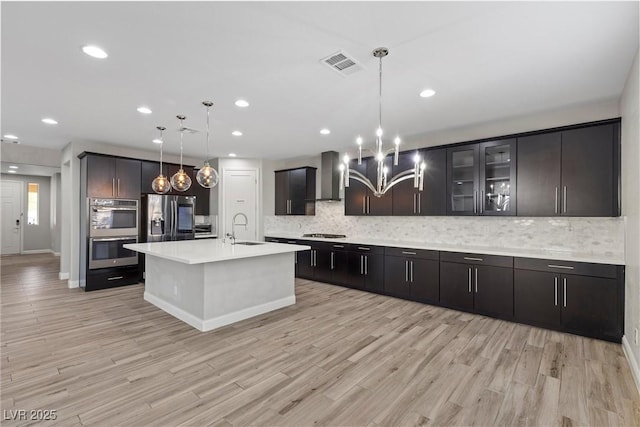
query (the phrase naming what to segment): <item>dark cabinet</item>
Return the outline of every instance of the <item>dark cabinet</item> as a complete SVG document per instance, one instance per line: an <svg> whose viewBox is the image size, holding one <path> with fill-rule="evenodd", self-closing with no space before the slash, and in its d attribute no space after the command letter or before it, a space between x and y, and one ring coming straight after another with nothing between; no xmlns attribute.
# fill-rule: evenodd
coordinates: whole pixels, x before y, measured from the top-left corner
<svg viewBox="0 0 640 427"><path fill-rule="evenodd" d="M376 197L370 189L358 181L351 179L349 182L349 187L345 187L345 215L362 215L387 216L392 214L393 206L393 190L389 191L380 197ZM362 159L362 164L358 165L356 161L351 161L350 168L363 174L369 179L373 186L377 186L378 162L371 158ZM384 159L383 164L391 175L393 159L391 155Z"/></svg>
<svg viewBox="0 0 640 427"><path fill-rule="evenodd" d="M425 164L423 192L415 188L413 179L401 181L393 187L392 208L393 215L400 216L431 215L445 216L446 212L446 149L439 149L435 150L429 150L406 152L400 153L398 165L393 167L394 176L399 173L414 167L416 154L420 156Z"/></svg>
<svg viewBox="0 0 640 427"><path fill-rule="evenodd" d="M447 149L447 189L448 199L447 213L451 215L515 215L515 206L513 202L516 189L516 169L515 154L517 145L515 139L506 139L465 145Z"/></svg>
<svg viewBox="0 0 640 427"><path fill-rule="evenodd" d="M139 199L141 194L140 189L141 167L140 161L137 160L90 154L86 156L87 166L87 197L94 197Z"/></svg>
<svg viewBox="0 0 640 427"><path fill-rule="evenodd" d="M382 292L384 280L384 248L380 247L363 245L350 245L350 249L348 253L348 286L358 289L374 292Z"/></svg>
<svg viewBox="0 0 640 427"><path fill-rule="evenodd" d="M513 277L512 258L470 254L442 253L440 267L440 301L445 305L456 308L508 319L513 317L514 310L513 303ZM453 262L461 259L467 263Z"/></svg>
<svg viewBox="0 0 640 427"><path fill-rule="evenodd" d="M619 216L618 201L618 141L619 124L606 124L518 138L518 183L517 210L519 216Z"/></svg>
<svg viewBox="0 0 640 427"><path fill-rule="evenodd" d="M141 193L146 194L155 194L152 187L152 182L160 174L160 167L159 162L147 161L141 161L141 176L140 181L141 189ZM186 191L182 192L177 191L171 188L167 195L198 196L202 190L206 190L198 184L196 179L197 169L187 165L183 165L183 169L190 177L192 181L190 188ZM162 171L165 177L169 180L180 168L180 164L167 163L163 163ZM198 198L196 204L196 211L203 212L204 207L198 204ZM208 215L208 202L206 203L206 213L195 213L198 215Z"/></svg>
<svg viewBox="0 0 640 427"><path fill-rule="evenodd" d="M568 263L549 260L533 260L520 258L516 260L516 268L514 272L514 289L515 319L521 322L608 340L619 342L623 332L623 308L624 304L623 267L577 263ZM581 272L601 275L597 276L574 274ZM530 270L531 268L544 271Z"/></svg>
<svg viewBox="0 0 640 427"><path fill-rule="evenodd" d="M439 302L439 278L440 272L438 262L438 252L403 248L386 248L385 252L384 283L384 291L390 295L426 302Z"/></svg>
<svg viewBox="0 0 640 427"><path fill-rule="evenodd" d="M153 180L159 175L160 169L159 162L147 161L141 161L141 194L153 194L155 193L152 187ZM168 167L166 163L163 163L162 171L164 176L170 179L168 175Z"/></svg>
<svg viewBox="0 0 640 427"><path fill-rule="evenodd" d="M210 205L211 189L206 188L202 186L197 182L196 177L199 170L194 167L192 177L192 195L196 197L195 211L195 215L209 215L210 209Z"/></svg>
<svg viewBox="0 0 640 427"><path fill-rule="evenodd" d="M315 215L316 181L316 168L308 167L301 168L275 171L275 215Z"/></svg>

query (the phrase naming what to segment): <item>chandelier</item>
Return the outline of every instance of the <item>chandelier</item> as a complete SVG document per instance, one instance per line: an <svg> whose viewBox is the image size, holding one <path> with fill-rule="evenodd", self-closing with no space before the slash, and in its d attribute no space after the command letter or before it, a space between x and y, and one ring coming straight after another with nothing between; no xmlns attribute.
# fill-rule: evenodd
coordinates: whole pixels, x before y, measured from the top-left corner
<svg viewBox="0 0 640 427"><path fill-rule="evenodd" d="M189 175L184 171L183 166L183 138L185 129L183 126L183 121L187 118L181 114L177 116L180 122L180 167L178 171L171 177L171 186L177 191L183 192L188 190L190 188L192 181Z"/></svg>
<svg viewBox="0 0 640 427"><path fill-rule="evenodd" d="M166 128L162 126L157 126L157 128L160 132L160 171L158 176L153 180L152 184L152 188L156 193L161 194L165 194L170 191L171 187L170 183L168 178L163 175L163 132Z"/></svg>
<svg viewBox="0 0 640 427"><path fill-rule="evenodd" d="M207 113L206 126L206 158L203 167L199 169L196 178L197 182L203 187L209 189L215 187L219 181L219 174L209 163L209 137L210 131L209 121L210 109L213 105L213 103L209 101L203 101L202 103L206 108Z"/></svg>
<svg viewBox="0 0 640 427"><path fill-rule="evenodd" d="M376 131L376 144L374 150L369 150L377 163L376 178L375 186L367 176L356 170L349 167L350 158L347 153L344 155L343 162L340 166L342 187L349 187L349 181L352 179L360 182L372 191L373 195L377 197L381 197L396 184L402 181L410 179L414 179L414 187L423 191L424 171L426 167L419 154L414 155L414 167L398 173L389 179L390 174L388 169L384 164L384 160L389 154L394 153L394 166L398 165L400 139L397 135L394 140L394 146L385 150L383 147L382 110L382 58L387 56L389 52L388 48L381 47L373 50L373 56L379 59L379 125ZM356 140L358 147L358 165L362 165L362 148L363 140L359 135Z"/></svg>

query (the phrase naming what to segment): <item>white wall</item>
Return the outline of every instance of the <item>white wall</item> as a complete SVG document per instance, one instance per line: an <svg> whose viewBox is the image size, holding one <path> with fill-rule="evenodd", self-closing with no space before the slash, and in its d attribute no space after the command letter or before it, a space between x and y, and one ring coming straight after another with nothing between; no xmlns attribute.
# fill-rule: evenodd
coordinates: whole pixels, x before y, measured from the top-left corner
<svg viewBox="0 0 640 427"><path fill-rule="evenodd" d="M42 176L33 176L14 174L1 174L1 180L21 181L23 188L23 241L22 250L27 253L34 251L47 251L51 250L51 233L50 220L51 200L50 177ZM27 224L27 206L28 202L27 191L27 183L35 183L39 185L38 196L38 217L39 221L37 225L31 225Z"/></svg>
<svg viewBox="0 0 640 427"><path fill-rule="evenodd" d="M639 390L640 386L640 342L635 342L636 329L640 329L640 134L639 83L640 79L639 54L637 54L626 83L620 103L622 122L621 134L622 140L622 211L626 224L625 250L626 254L626 283L625 298L626 302L625 319L625 350L632 354L628 355L635 363L635 377Z"/></svg>
<svg viewBox="0 0 640 427"><path fill-rule="evenodd" d="M51 249L54 253L59 254L61 250L61 205L61 173L56 173L51 177L50 218L51 242Z"/></svg>
<svg viewBox="0 0 640 427"><path fill-rule="evenodd" d="M221 177L220 182L217 187L217 203L216 209L218 214L218 237L223 238L227 232L232 230L225 230L226 218L225 220L224 209L225 204L224 197L224 181L222 178L224 169L257 169L257 202L257 219L256 230L258 239L264 238L264 226L263 218L265 213L263 203L263 190L264 186L263 179L263 161L259 159L227 158L219 158L217 162L218 167L218 171ZM214 190L212 197L216 194Z"/></svg>

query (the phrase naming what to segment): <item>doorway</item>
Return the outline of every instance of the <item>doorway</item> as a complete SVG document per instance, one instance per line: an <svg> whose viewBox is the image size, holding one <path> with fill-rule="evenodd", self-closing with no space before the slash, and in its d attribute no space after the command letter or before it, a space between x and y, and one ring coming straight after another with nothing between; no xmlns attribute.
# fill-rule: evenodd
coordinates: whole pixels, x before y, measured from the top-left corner
<svg viewBox="0 0 640 427"><path fill-rule="evenodd" d="M1 185L1 208L0 212L1 216L1 231L2 235L1 244L1 255L21 253L22 247L22 231L23 215L22 211L23 189L23 183L18 181L10 181L2 180Z"/></svg>
<svg viewBox="0 0 640 427"><path fill-rule="evenodd" d="M223 235L218 237L223 237L235 228L235 236L237 240L257 240L257 169L238 170L232 169L223 169L223 181L224 224ZM245 218L241 214L245 215L247 220L245 225ZM232 226L235 218L235 227Z"/></svg>

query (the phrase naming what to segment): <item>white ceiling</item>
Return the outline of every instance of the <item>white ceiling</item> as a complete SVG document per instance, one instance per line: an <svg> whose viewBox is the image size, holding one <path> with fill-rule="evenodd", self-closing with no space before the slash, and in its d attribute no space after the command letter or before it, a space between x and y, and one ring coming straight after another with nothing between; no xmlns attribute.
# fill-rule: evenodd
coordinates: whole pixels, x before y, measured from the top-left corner
<svg viewBox="0 0 640 427"><path fill-rule="evenodd" d="M411 135L619 97L638 46L638 2L360 2L2 2L2 134L17 134L23 144L58 149L73 140L88 140L155 150L156 124L168 127L165 150L178 153L177 114L186 114L188 127L204 130L205 110L199 102L212 99L212 157L234 152L247 157L286 158L351 147L357 134L371 138L377 123L377 60L370 55L374 47L387 46L391 54L384 60L383 124L388 134ZM364 70L345 78L321 64L318 60L343 49L362 63ZM205 156L205 137L202 133L185 137L185 154L194 157ZM98 44L110 54L104 61L88 57L80 51L84 44ZM426 100L417 95L429 86L438 92ZM135 111L141 105L149 106L154 112L148 117ZM252 104L243 110L233 104L240 97ZM39 121L48 116L60 121L55 127ZM324 126L332 130L327 137L318 133ZM230 135L236 128L245 133L241 138Z"/></svg>

